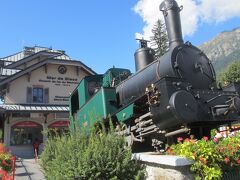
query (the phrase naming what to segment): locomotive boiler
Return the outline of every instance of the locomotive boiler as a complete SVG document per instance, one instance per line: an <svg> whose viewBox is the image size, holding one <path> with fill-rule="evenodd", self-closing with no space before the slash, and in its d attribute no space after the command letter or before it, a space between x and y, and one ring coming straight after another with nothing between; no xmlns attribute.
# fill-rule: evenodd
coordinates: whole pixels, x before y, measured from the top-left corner
<svg viewBox="0 0 240 180"><path fill-rule="evenodd" d="M102 75L96 75L85 77L79 84L70 97L70 113L72 128L77 123L82 127L88 128L90 125L98 120L103 120L106 124L111 118L116 126L117 133L125 136L129 145L151 145L157 149L164 145L165 143L172 142L177 135L190 133L194 135L198 138L210 135L210 130L224 124L229 124L239 118L240 112L240 103L239 92L234 84L222 89L217 87L216 82L215 72L210 60L201 50L194 46L189 42L184 43L182 36L180 17L180 12L182 8L178 6L175 0L164 0L160 6L160 12L162 10L165 21L169 42L169 49L163 56L154 61L154 51L148 47L146 41L140 39L140 47L135 53L135 63L136 71L133 75L128 69L112 68ZM122 128L119 128L118 124L123 124Z"/></svg>

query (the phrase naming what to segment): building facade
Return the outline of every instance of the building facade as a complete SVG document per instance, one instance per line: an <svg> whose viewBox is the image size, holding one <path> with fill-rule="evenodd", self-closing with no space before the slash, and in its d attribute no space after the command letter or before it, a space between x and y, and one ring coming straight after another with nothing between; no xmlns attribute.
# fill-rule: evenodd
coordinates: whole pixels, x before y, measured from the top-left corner
<svg viewBox="0 0 240 180"><path fill-rule="evenodd" d="M70 94L76 87L82 78L86 76L95 74L95 72L81 62L72 59L61 50L53 50L49 48L34 46L36 47L26 47L20 52L0 59L0 96L3 102L0 106L0 125L2 132L2 139L9 149L15 154L22 157L33 157L33 149L32 145L34 141L45 142L47 137L46 131L53 128L57 131L63 131L67 128L69 123L68 104L68 99Z"/></svg>

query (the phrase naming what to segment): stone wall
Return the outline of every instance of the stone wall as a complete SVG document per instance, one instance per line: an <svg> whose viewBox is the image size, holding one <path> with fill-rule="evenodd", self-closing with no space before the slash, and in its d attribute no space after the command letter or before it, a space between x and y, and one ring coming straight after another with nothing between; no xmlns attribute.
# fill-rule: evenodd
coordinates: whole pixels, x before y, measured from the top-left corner
<svg viewBox="0 0 240 180"><path fill-rule="evenodd" d="M194 178L190 171L190 167L193 163L191 161L185 158L176 156L165 155L161 155L156 153L135 153L137 154L133 154L132 159L134 159L139 160L142 164L146 165L146 170L147 180L190 180L194 179Z"/></svg>

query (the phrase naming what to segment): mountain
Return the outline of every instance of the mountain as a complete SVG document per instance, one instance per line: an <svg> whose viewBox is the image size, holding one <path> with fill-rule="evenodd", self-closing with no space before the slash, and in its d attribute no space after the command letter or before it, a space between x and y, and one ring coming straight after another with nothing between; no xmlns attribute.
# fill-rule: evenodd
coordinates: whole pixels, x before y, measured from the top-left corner
<svg viewBox="0 0 240 180"><path fill-rule="evenodd" d="M228 66L231 62L236 61L240 61L240 27L234 29L230 31L226 31L222 32L219 34L214 38L206 42L199 46L200 49L205 52L209 59L211 60L214 67L217 73L223 69Z"/></svg>

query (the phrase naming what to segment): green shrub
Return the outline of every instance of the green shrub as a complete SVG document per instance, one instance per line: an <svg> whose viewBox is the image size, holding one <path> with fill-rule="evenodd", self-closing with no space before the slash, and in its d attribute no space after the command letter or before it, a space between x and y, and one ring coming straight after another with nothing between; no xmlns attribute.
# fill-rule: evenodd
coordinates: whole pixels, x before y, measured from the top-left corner
<svg viewBox="0 0 240 180"><path fill-rule="evenodd" d="M104 128L100 129L98 127L96 134L96 129L94 129L89 133L85 133L77 128L76 133L69 135L62 136L50 137L45 145L45 149L41 156L41 165L44 170L47 179L59 179L57 180L66 179L79 179L83 180L92 179L105 179L103 180L112 179L144 179L144 173L143 169L144 167L135 161L131 160L131 150L124 148L125 142L123 138L114 134L112 131L107 133L105 132Z"/></svg>

